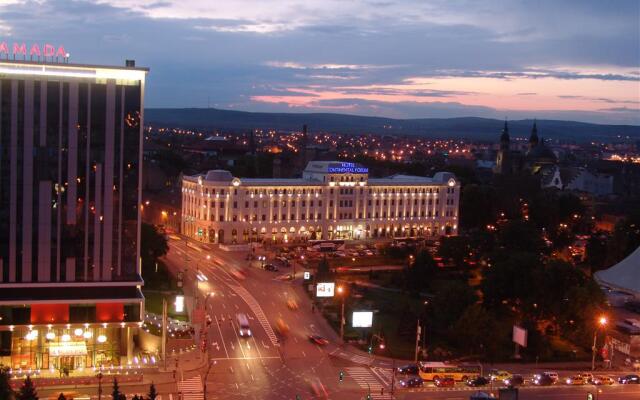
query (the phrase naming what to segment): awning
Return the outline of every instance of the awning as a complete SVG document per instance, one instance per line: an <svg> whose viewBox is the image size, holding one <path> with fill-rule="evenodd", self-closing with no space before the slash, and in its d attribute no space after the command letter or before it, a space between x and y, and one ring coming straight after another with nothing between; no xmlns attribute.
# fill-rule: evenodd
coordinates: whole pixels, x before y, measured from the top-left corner
<svg viewBox="0 0 640 400"><path fill-rule="evenodd" d="M78 356L87 355L87 348L85 342L62 342L58 343L49 343L49 352L50 356Z"/></svg>

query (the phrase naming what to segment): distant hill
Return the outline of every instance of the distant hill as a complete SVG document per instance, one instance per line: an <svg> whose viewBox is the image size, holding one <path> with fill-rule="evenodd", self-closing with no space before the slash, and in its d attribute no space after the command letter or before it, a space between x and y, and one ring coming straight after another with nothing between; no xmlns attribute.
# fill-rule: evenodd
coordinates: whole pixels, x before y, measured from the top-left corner
<svg viewBox="0 0 640 400"><path fill-rule="evenodd" d="M327 113L270 113L237 111L206 108L153 108L145 110L145 119L147 124L208 130L239 131L255 128L289 131L300 130L303 124L307 124L311 132L331 132L351 134L360 134L364 133L383 134L417 135L429 137L448 138L495 139L503 127L504 121L494 119L473 117L447 118L400 119ZM602 125L572 121L550 120L537 120L539 134L546 138L583 141L611 139L617 136L640 138L640 126L624 125ZM515 136L529 136L533 120L514 120L509 122L510 133Z"/></svg>

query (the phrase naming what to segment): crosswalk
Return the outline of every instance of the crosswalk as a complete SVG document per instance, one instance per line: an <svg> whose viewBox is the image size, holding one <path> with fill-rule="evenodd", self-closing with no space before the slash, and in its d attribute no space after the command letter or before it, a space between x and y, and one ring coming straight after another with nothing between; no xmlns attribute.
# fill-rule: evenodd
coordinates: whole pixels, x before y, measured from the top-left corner
<svg viewBox="0 0 640 400"><path fill-rule="evenodd" d="M372 362L372 358L342 351L339 347L330 353L331 356L338 357L343 359L348 360L357 364L366 365L370 365Z"/></svg>
<svg viewBox="0 0 640 400"><path fill-rule="evenodd" d="M177 383L179 393L182 395L181 400L204 400L205 396L204 396L202 380L200 374L186 380L182 380Z"/></svg>
<svg viewBox="0 0 640 400"><path fill-rule="evenodd" d="M386 368L372 367L371 370L386 386L390 386L392 381L393 375L392 369Z"/></svg>
<svg viewBox="0 0 640 400"><path fill-rule="evenodd" d="M278 340L262 309L258 302L255 299L245 288L237 285L228 284L228 286L246 302L254 313L257 319L267 334L267 335L274 346L278 346Z"/></svg>
<svg viewBox="0 0 640 400"><path fill-rule="evenodd" d="M389 400L393 399L392 395L388 391L388 387L380 383L370 368L364 367L347 367L346 370L350 377L363 389L370 392L372 400ZM384 387L384 393L382 390Z"/></svg>

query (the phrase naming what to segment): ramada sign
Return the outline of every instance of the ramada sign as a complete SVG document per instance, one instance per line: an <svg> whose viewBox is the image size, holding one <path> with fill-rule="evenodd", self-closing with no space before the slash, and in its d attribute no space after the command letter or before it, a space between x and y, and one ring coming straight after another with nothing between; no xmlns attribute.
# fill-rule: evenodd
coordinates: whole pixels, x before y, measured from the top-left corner
<svg viewBox="0 0 640 400"><path fill-rule="evenodd" d="M32 44L27 53L27 46L24 42L20 43L14 42L11 50L6 42L0 42L0 55L7 55L5 56L13 55L14 57L22 55L26 57L27 55L31 57L36 56L43 57L68 57L68 54L63 46L56 46L49 44L44 44L42 47L38 44Z"/></svg>

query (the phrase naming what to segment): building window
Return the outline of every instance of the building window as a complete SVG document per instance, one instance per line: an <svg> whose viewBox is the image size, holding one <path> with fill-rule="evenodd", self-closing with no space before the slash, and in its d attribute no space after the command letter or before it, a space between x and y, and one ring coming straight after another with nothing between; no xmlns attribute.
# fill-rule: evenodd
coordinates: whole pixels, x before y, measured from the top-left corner
<svg viewBox="0 0 640 400"><path fill-rule="evenodd" d="M232 218L233 222L236 222L237 220L237 215L233 215Z"/></svg>
<svg viewBox="0 0 640 400"><path fill-rule="evenodd" d="M233 204L233 208L236 209L237 207L237 201L234 201Z"/></svg>
<svg viewBox="0 0 640 400"><path fill-rule="evenodd" d="M306 201L303 200L302 203L302 207L305 207L306 205Z"/></svg>
<svg viewBox="0 0 640 400"><path fill-rule="evenodd" d="M286 221L286 214L282 214L282 219L280 220L285 221Z"/></svg>
<svg viewBox="0 0 640 400"><path fill-rule="evenodd" d="M273 220L276 221L278 220L277 215L278 214L274 214L273 216Z"/></svg>
<svg viewBox="0 0 640 400"><path fill-rule="evenodd" d="M295 220L295 214L290 214L290 220ZM303 217L304 219L304 216Z"/></svg>
<svg viewBox="0 0 640 400"><path fill-rule="evenodd" d="M222 222L224 221L224 216L223 215L219 215L219 221Z"/></svg>
<svg viewBox="0 0 640 400"><path fill-rule="evenodd" d="M255 208L259 207L258 206L258 202L256 201L254 201L253 206Z"/></svg>
<svg viewBox="0 0 640 400"><path fill-rule="evenodd" d="M266 214L262 214L262 221L266 221Z"/></svg>
<svg viewBox="0 0 640 400"><path fill-rule="evenodd" d="M314 206L314 202L312 199L310 202L310 207L313 207ZM304 204L303 205L304 207Z"/></svg>
<svg viewBox="0 0 640 400"><path fill-rule="evenodd" d="M332 207L333 207L333 200L330 200L329 206Z"/></svg>
<svg viewBox="0 0 640 400"><path fill-rule="evenodd" d="M318 202L318 206L321 207L322 207L322 200L319 200Z"/></svg>
<svg viewBox="0 0 640 400"><path fill-rule="evenodd" d="M224 201L223 201L221 202L220 203L220 208L224 208Z"/></svg>
<svg viewBox="0 0 640 400"><path fill-rule="evenodd" d="M321 213L318 213L316 219L319 220L321 219Z"/></svg>
<svg viewBox="0 0 640 400"><path fill-rule="evenodd" d="M333 214L331 213L329 213L329 219L333 219Z"/></svg>

